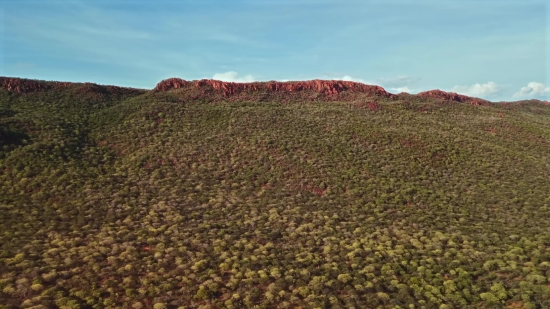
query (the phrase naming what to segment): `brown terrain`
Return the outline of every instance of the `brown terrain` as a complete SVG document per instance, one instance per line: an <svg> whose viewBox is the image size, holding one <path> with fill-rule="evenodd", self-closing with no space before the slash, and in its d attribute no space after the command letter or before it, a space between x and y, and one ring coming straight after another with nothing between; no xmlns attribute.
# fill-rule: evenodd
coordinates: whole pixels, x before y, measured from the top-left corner
<svg viewBox="0 0 550 309"><path fill-rule="evenodd" d="M5 89L12 93L21 94L67 88L74 86L76 86L77 91L82 94L120 94L138 91L144 91L138 89L113 86L98 85L93 83L76 83L68 82L46 81L28 79L7 77L0 77L0 89Z"/></svg>
<svg viewBox="0 0 550 309"><path fill-rule="evenodd" d="M211 102L249 100L262 100L278 98L285 102L299 100L326 101L354 102L360 97L375 98L381 98L393 100L400 99L428 98L435 99L441 102L453 102L468 103L472 105L490 105L491 101L450 92L435 90L426 91L413 95L407 93L395 94L389 93L379 86L348 81L332 80L319 80L280 82L275 81L243 83L227 82L207 79L192 81L188 81L178 78L171 78L159 82L152 91L157 92L164 92L172 90L179 90L183 97L190 99L207 99ZM147 92L143 89L127 88L123 87L98 85L93 83L78 83L34 80L29 79L6 77L0 77L0 88L5 89L12 93L23 94L75 86L76 91L83 95L92 95L105 94L118 95L135 92ZM546 105L550 105L549 101L529 100L528 101Z"/></svg>

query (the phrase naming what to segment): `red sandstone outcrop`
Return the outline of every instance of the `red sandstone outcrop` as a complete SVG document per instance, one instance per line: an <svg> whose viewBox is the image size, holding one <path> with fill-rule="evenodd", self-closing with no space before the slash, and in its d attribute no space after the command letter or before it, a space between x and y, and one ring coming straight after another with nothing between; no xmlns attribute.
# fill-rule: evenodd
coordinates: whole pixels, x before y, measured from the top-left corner
<svg viewBox="0 0 550 309"><path fill-rule="evenodd" d="M396 96L389 93L379 86L367 85L349 81L327 80L295 81L297 82L278 82L274 81L266 82L240 83L204 79L202 80L190 82L177 78L171 78L160 82L154 89L156 91L166 91L190 86L201 89L206 89L210 88L220 92L226 97L234 96L246 92L290 92L313 91L321 94L330 95L337 95L343 92L356 93L363 93L373 95L377 95L392 98Z"/></svg>
<svg viewBox="0 0 550 309"><path fill-rule="evenodd" d="M198 89L203 95L210 91L214 91L219 93L226 97L234 97L241 94L266 93L296 93L309 91L332 97L342 94L365 94L369 96L379 96L394 99L406 94L396 95L386 92L381 86L369 85L350 81L330 80L315 80L305 81L283 82L272 81L266 82L237 83L206 79L195 81L187 81L177 78L172 78L159 82L153 91L167 91L173 89L185 88L190 89ZM440 90L432 90L412 95L427 98L433 98L441 100L468 103L472 105L489 105L490 101L449 92L445 92Z"/></svg>
<svg viewBox="0 0 550 309"><path fill-rule="evenodd" d="M0 77L0 88L6 89L10 92L21 94L51 89L51 88L55 86L60 87L67 87L72 83L54 82L47 82L27 79L15 78L4 77Z"/></svg>
<svg viewBox="0 0 550 309"><path fill-rule="evenodd" d="M271 81L267 82L239 83L205 79L196 81L188 81L178 78L172 78L160 81L152 91L167 91L180 88L195 89L188 96L193 100L203 97L213 102L226 100L222 98L233 97L228 101L251 100L258 100L258 94L264 95L269 94L275 95L282 93L281 102L285 103L289 99L313 101L318 99L330 101L336 100L341 101L355 101L359 98L374 96L395 99L399 98L404 99L416 96L423 98L430 98L447 101L468 103L472 105L488 105L492 103L486 100L439 90L424 91L414 95L406 93L396 95L386 92L381 86L369 85L350 81L330 80L319 80L284 82ZM93 83L78 83L46 81L6 77L0 77L0 88L5 89L13 93L22 94L61 88L67 88L74 85L74 91L83 95L90 95L97 97L104 95L115 95L138 94L146 92L147 90L123 87L98 85ZM539 104L549 106L550 102L538 100L527 100ZM325 95L320 99L318 95ZM292 93L297 95L286 96Z"/></svg>
<svg viewBox="0 0 550 309"><path fill-rule="evenodd" d="M433 98L451 101L469 103L472 105L486 105L490 104L490 101L458 94L453 92L447 92L439 90L432 90L428 91L417 93L417 96L425 98Z"/></svg>
<svg viewBox="0 0 550 309"><path fill-rule="evenodd" d="M0 77L0 88L5 89L12 93L23 94L53 89L66 88L73 85L78 85L77 92L80 94L106 94L117 95L146 92L146 90L113 86L105 86L92 83L77 83L65 82L45 81L28 79L4 77Z"/></svg>
<svg viewBox="0 0 550 309"><path fill-rule="evenodd" d="M188 84L188 82L182 79L178 78L172 78L164 80L157 84L154 90L161 91L167 91L171 89L177 89L182 87Z"/></svg>

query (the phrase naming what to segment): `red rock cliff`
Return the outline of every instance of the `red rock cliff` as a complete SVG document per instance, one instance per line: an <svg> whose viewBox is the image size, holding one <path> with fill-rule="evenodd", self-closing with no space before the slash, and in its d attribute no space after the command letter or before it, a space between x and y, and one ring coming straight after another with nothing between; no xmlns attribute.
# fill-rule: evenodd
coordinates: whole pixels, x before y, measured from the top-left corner
<svg viewBox="0 0 550 309"><path fill-rule="evenodd" d="M417 93L417 96L425 98L433 98L451 101L460 102L470 103L472 105L486 105L490 104L490 101L458 94L453 92L447 92L439 90L432 90L428 91Z"/></svg>
<svg viewBox="0 0 550 309"><path fill-rule="evenodd" d="M182 79L178 78L172 78L164 80L157 84L154 90L159 91L167 91L171 89L177 89L182 87L188 84L188 82Z"/></svg>
<svg viewBox="0 0 550 309"><path fill-rule="evenodd" d="M266 82L240 83L217 81L219 80L202 80L189 82L178 78L171 78L160 82L154 89L156 91L166 91L190 86L192 87L206 89L210 88L220 92L227 97L236 95L245 92L289 92L312 91L327 95L337 95L343 92L374 94L391 98L395 96L387 92L380 86L367 85L349 81L327 80L295 81L297 82L278 82L274 81Z"/></svg>
<svg viewBox="0 0 550 309"><path fill-rule="evenodd" d="M75 83L67 82L45 81L28 79L5 77L0 77L0 88L5 89L13 93L22 94L61 88L68 88L68 87L76 84L78 93L83 94L112 94L119 95L133 93L142 93L146 91L142 89L129 88L114 86L109 86L99 85L92 83Z"/></svg>
<svg viewBox="0 0 550 309"><path fill-rule="evenodd" d="M0 77L0 88L6 89L11 92L20 94L46 90L50 89L55 86L64 87L68 86L72 83L54 82L48 82L35 80L16 78Z"/></svg>

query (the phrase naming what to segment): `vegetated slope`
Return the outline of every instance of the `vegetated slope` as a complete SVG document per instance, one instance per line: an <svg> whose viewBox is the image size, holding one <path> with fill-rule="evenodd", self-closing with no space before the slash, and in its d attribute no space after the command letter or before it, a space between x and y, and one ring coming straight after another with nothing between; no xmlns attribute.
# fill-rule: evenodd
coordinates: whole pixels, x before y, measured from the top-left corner
<svg viewBox="0 0 550 309"><path fill-rule="evenodd" d="M10 308L35 306L81 308L129 307L144 308L243 308L258 305L265 308L413 308L548 308L550 296L550 150L550 106L540 101L500 104L468 98L458 103L453 95L435 92L425 96L362 91L323 92L326 87L305 86L300 91L243 89L227 95L211 81L200 86L191 83L177 89L137 90L101 93L104 86L92 86L94 90L78 92L83 83L29 92L0 89L0 128L9 134L0 151L0 303Z"/></svg>

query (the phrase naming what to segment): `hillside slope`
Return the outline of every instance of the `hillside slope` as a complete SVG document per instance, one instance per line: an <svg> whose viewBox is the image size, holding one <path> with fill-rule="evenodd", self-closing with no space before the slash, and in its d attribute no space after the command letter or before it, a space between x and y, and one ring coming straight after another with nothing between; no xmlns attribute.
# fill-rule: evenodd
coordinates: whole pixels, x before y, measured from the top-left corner
<svg viewBox="0 0 550 309"><path fill-rule="evenodd" d="M156 308L353 308L550 308L550 103L535 100L512 103L497 103L436 91L415 95L388 93L380 87L334 81L240 84L205 81L167 80L152 90L0 78L0 304L7 308Z"/></svg>

